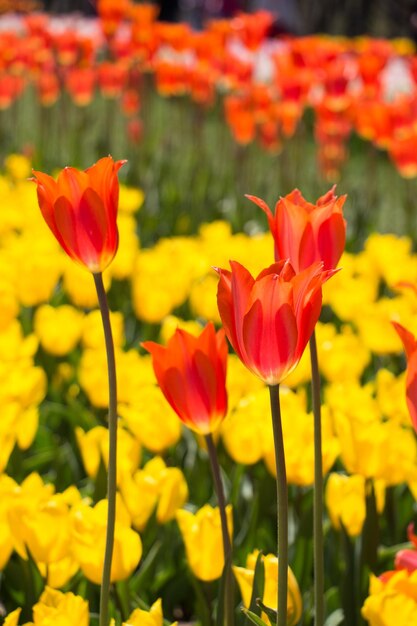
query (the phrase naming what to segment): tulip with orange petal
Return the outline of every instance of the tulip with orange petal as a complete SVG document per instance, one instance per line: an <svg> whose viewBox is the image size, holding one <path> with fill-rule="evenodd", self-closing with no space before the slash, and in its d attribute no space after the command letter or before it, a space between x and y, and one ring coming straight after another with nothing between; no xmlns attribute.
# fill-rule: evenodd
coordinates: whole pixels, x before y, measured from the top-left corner
<svg viewBox="0 0 417 626"><path fill-rule="evenodd" d="M342 211L346 196L337 197L334 193L335 186L313 204L306 201L298 189L293 190L290 194L278 200L274 214L263 200L254 196L246 196L257 204L267 215L269 226L274 239L276 260L289 258L293 267L297 272L305 269L314 262L322 261L326 270L335 268L344 249L346 233L346 225Z"/></svg>
<svg viewBox="0 0 417 626"><path fill-rule="evenodd" d="M227 335L235 351L246 367L269 386L273 429L277 483L278 521L277 525L278 545L278 577L279 581L277 603L279 607L277 626L285 626L287 610L288 558L288 493L279 396L279 384L296 367L313 332L321 311L322 299L322 284L333 274L333 270L323 270L323 262L319 261L296 273L288 260L279 261L262 271L255 280L240 263L231 262L231 272L219 269L220 278L218 289L218 308Z"/></svg>
<svg viewBox="0 0 417 626"><path fill-rule="evenodd" d="M117 391L115 357L108 304L102 276L103 270L110 264L116 253L118 245L117 215L119 187L117 172L126 161L115 161L110 157L105 157L83 172L69 166L61 171L56 182L51 176L41 172L34 172L33 180L37 185L37 191L39 206L45 221L63 249L74 260L93 273L103 325L107 357L109 394L109 407L108 414L109 436L108 480L107 486L108 507L105 550L100 599L99 626L108 626L110 579L113 555L116 513L117 431Z"/></svg>
<svg viewBox="0 0 417 626"><path fill-rule="evenodd" d="M274 239L275 259L288 259L296 271L302 274L313 264L322 263L326 271L334 271L344 249L346 233L346 224L342 211L346 196L336 197L333 187L314 204L307 202L297 188L277 202L274 215L264 200L251 196L246 196L258 205L266 213L270 229ZM323 484L321 430L320 381L314 326L320 313L321 304L306 342L310 339L310 349L312 376L312 397L314 420L314 455L315 461L314 524L315 580L315 602L316 626L322 626L324 619L324 578L322 517L323 519ZM305 343L301 351L305 349Z"/></svg>
<svg viewBox="0 0 417 626"><path fill-rule="evenodd" d="M141 345L151 353L155 375L162 392L173 409L184 424L196 432L203 435L214 432L220 424L227 411L227 394L225 385L227 357L227 344L222 330L216 333L213 324L209 323L198 338L180 328L176 330L166 347L153 342L146 342Z"/></svg>
<svg viewBox="0 0 417 626"><path fill-rule="evenodd" d="M413 334L402 325L393 321L392 323L402 342L406 353L407 361L406 390L406 400L412 423L415 430L417 433L417 340Z"/></svg>
<svg viewBox="0 0 417 626"><path fill-rule="evenodd" d="M231 261L231 271L219 269L220 279L218 289L218 308L227 336L235 351L246 367L270 386L278 385L298 364L320 314L322 302L322 285L330 275L328 271L323 271L323 263L319 262L296 274L289 261L280 261L263 270L255 280L248 270L237 262Z"/></svg>
<svg viewBox="0 0 417 626"><path fill-rule="evenodd" d="M110 157L105 157L83 172L71 167L64 168L59 175L57 181L45 173L34 171L34 180L37 184L38 201L44 219L61 246L69 256L94 274L101 273L111 262L116 253L118 245L117 214L119 187L117 173L125 161L115 161Z"/></svg>
<svg viewBox="0 0 417 626"><path fill-rule="evenodd" d="M205 437L220 512L225 568L224 605L226 626L233 626L233 581L231 565L232 548L227 523L226 503L217 455L212 433L217 429L227 412L226 371L228 350L223 329L216 333L213 324L209 323L197 338L183 329L177 329L165 347L153 342L143 342L143 347L151 353L153 366L156 378L163 394L180 419L191 429Z"/></svg>

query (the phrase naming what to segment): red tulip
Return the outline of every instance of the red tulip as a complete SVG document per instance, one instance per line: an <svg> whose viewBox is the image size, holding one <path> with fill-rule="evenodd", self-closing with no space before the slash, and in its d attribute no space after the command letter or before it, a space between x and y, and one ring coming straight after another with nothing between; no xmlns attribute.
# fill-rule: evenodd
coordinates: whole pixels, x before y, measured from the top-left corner
<svg viewBox="0 0 417 626"><path fill-rule="evenodd" d="M404 569L411 573L417 569L417 537L414 533L414 524L410 523L407 529L408 540L414 545L414 549L408 549L400 550L395 556L395 566L397 570Z"/></svg>
<svg viewBox="0 0 417 626"><path fill-rule="evenodd" d="M105 157L83 172L71 167L66 167L60 172L57 181L45 173L34 171L34 180L37 184L38 201L44 219L61 246L70 257L94 273L102 272L110 263L116 254L118 243L117 216L119 187L117 173L125 161L115 161L110 157Z"/></svg>
<svg viewBox="0 0 417 626"><path fill-rule="evenodd" d="M406 392L406 400L412 423L412 425L417 433L417 341L413 334L397 322L392 322L393 325L403 343L407 358Z"/></svg>
<svg viewBox="0 0 417 626"><path fill-rule="evenodd" d="M303 270L313 263L319 261L323 261L325 270L334 269L337 264L344 249L346 233L346 223L341 212L347 196L335 197L334 186L314 204L307 202L298 189L293 190L290 194L279 200L275 207L275 214L273 214L267 204L262 200L254 196L246 196L257 204L266 214L275 245L275 260L289 259L296 272Z"/></svg>
<svg viewBox="0 0 417 626"><path fill-rule="evenodd" d="M305 270L296 274L288 260L276 263L263 270L255 280L245 267L234 261L230 263L232 271L218 269L220 276L217 298L219 312L228 338L238 356L251 371L269 385L279 384L297 365L308 342L320 314L322 302L322 285L334 272L323 271L323 262L315 263Z"/></svg>
<svg viewBox="0 0 417 626"><path fill-rule="evenodd" d="M404 549L398 552L395 557L395 566L397 570L401 569L405 569L410 573L414 572L417 568L417 551L415 550Z"/></svg>
<svg viewBox="0 0 417 626"><path fill-rule="evenodd" d="M214 432L225 416L227 409L227 395L225 383L228 350L223 329L216 333L213 324L209 322L198 338L178 328L165 347L153 342L146 342L141 345L151 353L154 371L159 385L165 397L180 419L191 429L203 435Z"/></svg>

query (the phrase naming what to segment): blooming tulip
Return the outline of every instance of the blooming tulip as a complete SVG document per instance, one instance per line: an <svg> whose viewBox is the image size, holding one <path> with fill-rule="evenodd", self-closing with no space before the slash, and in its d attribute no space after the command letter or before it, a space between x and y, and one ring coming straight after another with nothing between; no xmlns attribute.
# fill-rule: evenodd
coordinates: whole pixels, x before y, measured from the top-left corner
<svg viewBox="0 0 417 626"><path fill-rule="evenodd" d="M33 607L33 622L26 623L25 626L45 626L52 623L67 626L70 624L77 624L77 626L88 626L89 618L88 602L80 596L75 595L71 592L64 593L46 586L38 601ZM5 626L18 626L21 609L18 608L6 617L4 623Z"/></svg>
<svg viewBox="0 0 417 626"><path fill-rule="evenodd" d="M366 599L364 604L361 610L362 616L370 626L386 626L395 624L395 626L408 626L417 622L417 572L409 573L406 569L395 572L385 572L378 578L371 575L369 595Z"/></svg>
<svg viewBox="0 0 417 626"><path fill-rule="evenodd" d="M155 375L159 385L166 399L182 421L191 429L201 434L206 435L215 431L227 412L227 394L225 385L227 356L227 344L222 330L216 333L213 324L209 323L198 337L178 328L165 347L151 342L142 343L143 347L151 353Z"/></svg>
<svg viewBox="0 0 417 626"><path fill-rule="evenodd" d="M201 580L206 581L216 580L221 576L224 565L224 558L222 548L222 534L219 508L214 508L206 504L194 514L187 510L181 509L177 511L176 517L185 545L188 564L196 577ZM232 509L229 504L226 510L228 532L231 537L233 525Z"/></svg>
<svg viewBox="0 0 417 626"><path fill-rule="evenodd" d="M105 157L83 172L71 167L64 168L56 181L49 175L35 171L33 180L37 183L38 202L44 219L61 246L69 256L95 274L102 272L111 262L116 253L118 245L118 232L116 223L119 191L117 172L126 161L115 161L110 157Z"/></svg>
<svg viewBox="0 0 417 626"><path fill-rule="evenodd" d="M71 544L73 556L86 578L98 585L102 579L107 520L107 504L106 500L100 500L95 506L91 507L84 501L73 507L71 514L72 522L72 540ZM130 516L120 498L117 503L114 545L114 552L111 567L111 581L115 582L128 578L136 568L142 556L142 544L139 534L130 528Z"/></svg>
<svg viewBox="0 0 417 626"><path fill-rule="evenodd" d="M288 261L280 261L263 270L255 280L245 267L232 260L231 265L232 271L219 269L220 279L218 289L218 307L227 336L235 351L246 367L270 386L279 384L295 367L300 359L320 314L322 301L322 285L331 274L323 269L323 263L316 263L297 275Z"/></svg>
<svg viewBox="0 0 417 626"><path fill-rule="evenodd" d="M392 322L393 325L403 343L407 358L406 396L407 405L413 426L417 433L417 341L413 334L397 322Z"/></svg>
<svg viewBox="0 0 417 626"><path fill-rule="evenodd" d="M246 196L257 204L267 215L269 226L274 239L276 260L289 258L296 272L303 270L316 261L323 261L326 270L335 268L344 249L346 233L346 223L343 217L342 210L346 196L338 197L334 195L334 186L314 204L307 202L297 188L277 202L274 215L264 201L254 196Z"/></svg>
<svg viewBox="0 0 417 626"><path fill-rule="evenodd" d="M256 550L247 556L246 567L235 567L233 568L241 593L244 606L249 609L252 596L256 562L259 552ZM272 554L266 554L262 559L265 570L265 582L262 601L266 606L276 609L276 601L278 580L277 577L277 557ZM302 611L302 600L301 595L297 581L291 569L288 567L288 598L287 623L289 626L298 623L301 617ZM269 619L267 616L267 623L271 623Z"/></svg>

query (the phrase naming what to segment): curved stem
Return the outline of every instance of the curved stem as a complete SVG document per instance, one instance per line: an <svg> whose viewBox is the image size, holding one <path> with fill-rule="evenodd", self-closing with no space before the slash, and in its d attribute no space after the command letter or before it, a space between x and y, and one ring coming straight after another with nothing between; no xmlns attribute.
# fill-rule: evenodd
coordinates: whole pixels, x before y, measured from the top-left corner
<svg viewBox="0 0 417 626"><path fill-rule="evenodd" d="M315 612L315 626L323 626L325 609L324 594L324 574L323 533L323 482L321 416L320 379L315 331L314 330L310 340L310 352L312 379L312 398L314 421L314 503L313 524L314 546L314 590Z"/></svg>
<svg viewBox="0 0 417 626"><path fill-rule="evenodd" d="M285 458L280 406L279 393L279 385L269 386L271 411L273 428L276 469L277 505L278 565L277 619L277 626L286 626L287 620L288 566L288 493Z"/></svg>
<svg viewBox="0 0 417 626"><path fill-rule="evenodd" d="M233 587L232 564L232 547L227 524L226 503L216 449L211 432L205 436L205 437L213 478L220 514L222 535L223 543L225 575L224 600L225 612L225 622L226 626L232 626L233 622Z"/></svg>
<svg viewBox="0 0 417 626"><path fill-rule="evenodd" d="M101 273L93 274L95 283L104 331L108 370L109 396L108 424L109 434L109 452L107 486L108 509L107 522L105 551L100 598L100 613L99 626L108 626L109 598L110 582L114 540L116 504L116 474L117 452L117 388L115 358L108 304Z"/></svg>

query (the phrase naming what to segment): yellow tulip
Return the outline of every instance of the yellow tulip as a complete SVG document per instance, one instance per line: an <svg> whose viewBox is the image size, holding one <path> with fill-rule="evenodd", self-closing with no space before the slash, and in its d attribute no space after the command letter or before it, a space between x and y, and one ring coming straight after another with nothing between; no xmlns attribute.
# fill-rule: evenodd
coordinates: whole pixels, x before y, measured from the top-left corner
<svg viewBox="0 0 417 626"><path fill-rule="evenodd" d="M81 338L83 315L80 311L69 305L64 305L57 307L53 307L49 305L42 305L37 310L34 317L34 330L44 350L51 354L58 356L62 356L67 354L73 350Z"/></svg>
<svg viewBox="0 0 417 626"><path fill-rule="evenodd" d="M118 253L115 257L109 269L111 276L119 280L130 279L139 250L139 240L136 232L137 226L136 219L131 215L119 213L118 220L119 244Z"/></svg>
<svg viewBox="0 0 417 626"><path fill-rule="evenodd" d="M160 333L160 339L162 343L166 344L171 337L175 332L177 328L184 330L193 335L197 336L201 333L202 329L202 325L198 321L190 320L184 320L173 315L169 315L162 321Z"/></svg>
<svg viewBox="0 0 417 626"><path fill-rule="evenodd" d="M188 564L196 577L204 581L209 581L217 579L221 576L224 565L223 547L219 509L206 504L194 514L184 509L177 511L176 517L185 545ZM232 509L230 505L226 509L229 534L233 533Z"/></svg>
<svg viewBox="0 0 417 626"><path fill-rule="evenodd" d="M129 214L134 213L140 209L144 201L145 196L142 190L137 188L129 187L123 184L120 184L119 193L119 210L122 214L125 213Z"/></svg>
<svg viewBox="0 0 417 626"><path fill-rule="evenodd" d="M269 554L262 557L265 570L265 583L262 601L267 607L277 610L278 565L278 559L274 554ZM251 598L254 578L254 573L258 552L256 550L247 556L246 568L240 567L233 567L234 572L242 595L243 604L247 608L249 607ZM288 590L287 613L287 622L288 626L292 626L298 623L302 614L302 600L298 584L292 570L288 567ZM262 618L270 620L264 613Z"/></svg>
<svg viewBox="0 0 417 626"><path fill-rule="evenodd" d="M370 626L410 626L417 623L417 570L410 574L405 570L401 570L391 574L384 581L371 575L370 593L362 608L362 616L366 619Z"/></svg>
<svg viewBox="0 0 417 626"><path fill-rule="evenodd" d="M156 515L158 523L165 523L174 518L177 511L186 502L188 495L188 487L182 472L176 467L167 467L161 457L153 457L142 470L138 470L132 477L125 473L120 485L120 492L127 508L132 518L132 525L141 531L157 506Z"/></svg>
<svg viewBox="0 0 417 626"><path fill-rule="evenodd" d="M49 626L52 624L58 626L89 626L89 613L88 602L80 596L75 595L71 592L65 593L51 588L47 586L40 597L38 602L33 606L33 622L28 622L23 626ZM19 608L6 616L3 626L18 626L21 609Z"/></svg>
<svg viewBox="0 0 417 626"><path fill-rule="evenodd" d="M35 506L31 506L28 502L22 499L10 507L9 514L9 522L13 530L17 550L23 557L27 559L27 547L36 562L47 564L61 560L69 555L70 524L69 507L57 496L53 496L48 501L39 503Z"/></svg>
<svg viewBox="0 0 417 626"><path fill-rule="evenodd" d="M87 473L91 478L95 478L97 474L101 459L107 468L108 462L108 452L109 442L108 429L102 426L97 426L87 432L78 427L75 430L77 442L80 449L82 460ZM130 474L136 470L140 462L141 451L139 442L126 430L118 426L118 450L117 483L119 484L123 474L128 473Z"/></svg>
<svg viewBox="0 0 417 626"><path fill-rule="evenodd" d="M12 179L19 180L25 180L30 176L31 172L31 163L29 158L25 156L20 154L12 153L7 156L4 160L4 164L6 172Z"/></svg>
<svg viewBox="0 0 417 626"><path fill-rule="evenodd" d="M4 621L3 626L18 626L19 619L21 611L21 608L19 608L10 613L6 616Z"/></svg>
<svg viewBox="0 0 417 626"><path fill-rule="evenodd" d="M89 612L87 600L70 592L66 593L46 587L38 602L33 608L33 626L47 626L52 623L58 626L89 626Z"/></svg>
<svg viewBox="0 0 417 626"><path fill-rule="evenodd" d="M147 611L140 609L135 609L129 617L126 623L125 621L122 626L163 626L163 621L162 604L159 598L151 607L149 611Z"/></svg>
<svg viewBox="0 0 417 626"><path fill-rule="evenodd" d="M86 502L82 502L72 510L72 547L73 555L87 579L97 584L101 583L102 572L104 559L107 517L107 500L101 500L94 507L90 507ZM142 555L142 544L139 535L130 528L130 517L119 496L116 505L116 518L114 548L111 572L111 581L113 582L126 579L136 568Z"/></svg>
<svg viewBox="0 0 417 626"><path fill-rule="evenodd" d="M325 496L326 504L332 525L337 529L340 529L341 522L346 529L349 535L356 536L360 534L366 515L366 483L365 478L361 475L348 476L337 473L331 473L328 478ZM381 513L385 504L385 482L380 480L374 480L374 486L377 510Z"/></svg>
<svg viewBox="0 0 417 626"><path fill-rule="evenodd" d="M96 309L86 314L83 320L82 337L82 343L85 348L100 349L105 349L103 328L101 318L101 314L99 309ZM121 347L125 344L124 329L124 320L123 316L120 312L112 311L111 310L110 315L114 345L117 347Z"/></svg>
<svg viewBox="0 0 417 626"><path fill-rule="evenodd" d="M68 295L74 305L81 307L90 308L97 307L97 296L94 283L91 279L91 275L78 265L72 262L73 261L66 257L63 260L64 273L63 271L63 286L65 291ZM109 272L105 271L103 275L103 279L106 292L109 288L111 283L111 278Z"/></svg>
<svg viewBox="0 0 417 626"><path fill-rule="evenodd" d="M127 427L143 446L154 453L159 454L177 443L181 436L181 423L177 415L166 401L158 387L154 384L139 388L131 403L119 406L119 413Z"/></svg>
<svg viewBox="0 0 417 626"><path fill-rule="evenodd" d="M0 571L3 570L9 559L13 550L13 532L9 522L8 514L10 506L13 501L13 498L15 491L18 487L14 480L5 474L4 474L0 476Z"/></svg>

